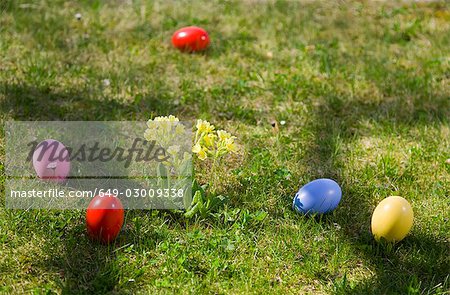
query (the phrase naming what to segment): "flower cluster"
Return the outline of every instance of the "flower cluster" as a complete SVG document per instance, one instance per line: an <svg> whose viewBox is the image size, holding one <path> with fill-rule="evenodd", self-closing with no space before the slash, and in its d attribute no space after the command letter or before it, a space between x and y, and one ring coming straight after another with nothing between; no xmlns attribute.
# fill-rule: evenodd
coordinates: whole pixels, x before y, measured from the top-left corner
<svg viewBox="0 0 450 295"><path fill-rule="evenodd" d="M204 160L209 157L215 159L217 159L229 153L235 153L237 149L235 142L236 137L227 132L223 130L219 130L215 131L215 126L206 121L199 119L196 125L196 131L194 145L191 151L196 154L200 160Z"/></svg>
<svg viewBox="0 0 450 295"><path fill-rule="evenodd" d="M167 152L170 156L169 160L165 161L163 164L174 173L181 173L181 169L184 169L191 158L190 154L186 151L189 151L191 147L192 142L187 142L189 138L185 136L186 131L184 126L177 117L172 115L168 116L160 116L148 121L147 124L147 129L145 130L144 137L147 141L154 141Z"/></svg>
<svg viewBox="0 0 450 295"><path fill-rule="evenodd" d="M223 130L215 130L215 126L204 120L197 120L194 143L192 143L190 138L184 135L186 130L177 117L173 116L163 117L157 117L147 122L147 129L144 135L145 139L149 141L154 141L166 150L170 157L169 159L161 163L158 168L159 176L164 176L164 170L177 175L191 175L187 172L193 171L190 164L192 159L191 155L185 152L191 150L199 159L203 161L209 158L213 160L208 175L209 179L207 183L203 185L199 185L195 178L192 184L193 198L189 195L184 195L183 202L186 210L185 215L188 219L197 214L204 216L208 215L215 208L226 198L221 195L216 195L217 183L221 174L219 169L221 164L220 159L228 153L237 153L237 147L235 141L236 137ZM176 183L182 183L187 179L178 179ZM164 179L160 182L164 184Z"/></svg>
<svg viewBox="0 0 450 295"><path fill-rule="evenodd" d="M168 116L163 116L155 117L154 119L147 122L147 128L144 134L144 138L149 141L155 140L158 143L164 148L168 148L168 144L175 142L174 139L181 136L185 133L185 126L179 122L178 118L172 115Z"/></svg>

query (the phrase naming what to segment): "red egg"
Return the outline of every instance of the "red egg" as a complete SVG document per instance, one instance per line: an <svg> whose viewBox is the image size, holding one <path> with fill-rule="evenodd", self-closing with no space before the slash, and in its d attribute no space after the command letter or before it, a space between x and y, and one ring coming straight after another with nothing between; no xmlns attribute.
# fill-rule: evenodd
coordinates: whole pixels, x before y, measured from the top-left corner
<svg viewBox="0 0 450 295"><path fill-rule="evenodd" d="M86 220L87 230L90 237L103 243L109 243L117 237L123 225L124 219L124 210L121 202L115 195L106 195L100 196L98 195L91 200L86 213Z"/></svg>
<svg viewBox="0 0 450 295"><path fill-rule="evenodd" d="M173 34L172 39L172 44L181 51L192 52L205 50L208 46L210 42L210 39L207 32L203 29L199 27L193 26L188 26L190 27L185 27L178 30Z"/></svg>

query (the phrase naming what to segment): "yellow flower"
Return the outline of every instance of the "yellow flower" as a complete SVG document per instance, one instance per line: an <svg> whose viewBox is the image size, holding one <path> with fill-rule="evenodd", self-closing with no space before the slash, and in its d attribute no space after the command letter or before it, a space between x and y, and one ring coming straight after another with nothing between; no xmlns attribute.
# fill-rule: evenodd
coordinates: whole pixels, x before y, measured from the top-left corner
<svg viewBox="0 0 450 295"><path fill-rule="evenodd" d="M146 129L144 134L144 138L148 141L152 141L155 137L154 129L149 129L151 128L147 129Z"/></svg>
<svg viewBox="0 0 450 295"><path fill-rule="evenodd" d="M176 145L172 145L174 146L170 146L167 150L167 151L169 154L174 156L174 155L178 154L178 153L180 150L180 146Z"/></svg>
<svg viewBox="0 0 450 295"><path fill-rule="evenodd" d="M199 143L196 143L192 149L192 152L195 153L199 153L201 151L201 147Z"/></svg>
<svg viewBox="0 0 450 295"><path fill-rule="evenodd" d="M199 119L198 121L197 119L196 129L197 127L197 132L198 134L205 133L209 133L211 132L216 128L207 121Z"/></svg>
<svg viewBox="0 0 450 295"><path fill-rule="evenodd" d="M151 119L147 121L147 126L148 128L152 128L154 125L154 121Z"/></svg>
<svg viewBox="0 0 450 295"><path fill-rule="evenodd" d="M176 117L172 115L171 114L168 118L168 121L173 122L179 122L179 119Z"/></svg>
<svg viewBox="0 0 450 295"><path fill-rule="evenodd" d="M179 119L176 117L172 115L168 115L170 116L159 116L154 118L153 122L179 122ZM150 119L148 123L152 121Z"/></svg>
<svg viewBox="0 0 450 295"><path fill-rule="evenodd" d="M180 135L184 134L185 130L185 129L184 125L180 124L177 124L176 128L175 129L175 133L176 135Z"/></svg>
<svg viewBox="0 0 450 295"><path fill-rule="evenodd" d="M228 152L236 152L237 150L237 148L233 138L227 138L229 139L225 139L225 147Z"/></svg>
<svg viewBox="0 0 450 295"><path fill-rule="evenodd" d="M203 138L203 140L206 146L210 147L214 146L215 140L217 136L214 134L211 133L206 135Z"/></svg>
<svg viewBox="0 0 450 295"><path fill-rule="evenodd" d="M158 122L162 121L166 121L169 119L165 116L159 116L155 117L153 121Z"/></svg>
<svg viewBox="0 0 450 295"><path fill-rule="evenodd" d="M202 148L198 154L197 154L199 159L203 161L204 160L207 158L207 149L203 148L203 150Z"/></svg>
<svg viewBox="0 0 450 295"><path fill-rule="evenodd" d="M231 135L231 134L224 130L218 130L217 133L218 136L221 141L225 140L225 139L233 137Z"/></svg>
<svg viewBox="0 0 450 295"><path fill-rule="evenodd" d="M237 146L235 142L236 137L224 130L217 130L215 133L215 126L208 121L199 119L196 124L196 130L195 143L192 149L192 153L196 154L199 159L203 161L209 157L213 157L217 159L228 153L235 153L237 150ZM163 146L168 154L174 156L179 154L181 150L180 145L175 145L169 146L173 143L181 144L175 137L182 135L186 132L186 128L183 124L179 123L179 119L172 115L167 116L159 116L147 122L148 127L145 131L144 136L147 141L156 140L159 145ZM183 161L192 157L189 153L184 152Z"/></svg>
<svg viewBox="0 0 450 295"><path fill-rule="evenodd" d="M161 120L160 122L159 120L157 125L159 129L162 132L163 136L167 136L169 135L172 128L172 123L170 121L166 120Z"/></svg>

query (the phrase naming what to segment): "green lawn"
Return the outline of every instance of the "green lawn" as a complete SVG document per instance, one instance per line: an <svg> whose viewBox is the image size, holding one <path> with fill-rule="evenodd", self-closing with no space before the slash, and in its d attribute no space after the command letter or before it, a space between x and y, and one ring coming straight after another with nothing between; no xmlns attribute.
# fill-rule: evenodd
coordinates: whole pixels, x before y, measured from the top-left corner
<svg viewBox="0 0 450 295"><path fill-rule="evenodd" d="M210 218L185 219L181 213L153 210L127 211L125 228L114 245L105 246L89 241L86 235L83 211L30 210L24 211L5 209L2 195L0 213L0 293L67 294L128 293L299 294L450 294L450 162L450 94L450 7L447 2L343 1L118 1L0 0L0 117L2 121L0 145L2 194L4 190L4 121L9 120L147 120L156 116L173 114L184 120L206 119L236 135L241 152L231 159L221 176L220 191L229 197L229 204ZM411 203L415 214L415 223L409 236L393 247L375 243L370 232L370 217L377 203L389 195L401 195ZM307 218L297 214L291 208L293 196L301 185L319 177L329 177L339 181L344 196L337 210L323 217ZM170 38L175 30L186 25L199 25L209 31L212 42L210 49L203 54L183 54L171 47ZM202 182L208 174L203 165L196 162L196 178ZM270 125L274 120L287 122L276 130ZM73 16L81 12L81 21Z"/></svg>

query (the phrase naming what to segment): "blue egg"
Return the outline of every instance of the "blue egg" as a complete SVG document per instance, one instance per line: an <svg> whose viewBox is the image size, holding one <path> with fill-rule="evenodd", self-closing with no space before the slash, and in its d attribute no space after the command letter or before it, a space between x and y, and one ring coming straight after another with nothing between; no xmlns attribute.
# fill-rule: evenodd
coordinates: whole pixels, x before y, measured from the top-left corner
<svg viewBox="0 0 450 295"><path fill-rule="evenodd" d="M318 179L308 183L302 187L300 189L296 194L293 200L293 208L298 212L303 214L326 213L335 209L338 205L342 196L342 191L339 185L334 181L330 179Z"/></svg>

